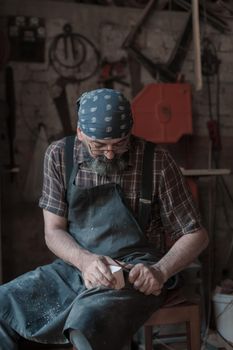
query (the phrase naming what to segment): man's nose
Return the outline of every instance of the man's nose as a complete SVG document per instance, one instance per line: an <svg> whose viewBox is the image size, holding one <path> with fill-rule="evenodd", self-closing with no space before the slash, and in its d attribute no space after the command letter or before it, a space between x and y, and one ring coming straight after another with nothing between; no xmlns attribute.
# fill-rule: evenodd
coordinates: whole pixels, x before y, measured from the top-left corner
<svg viewBox="0 0 233 350"><path fill-rule="evenodd" d="M109 151L105 151L104 154L106 158L111 160L112 159L116 156L115 155L114 151L108 150Z"/></svg>
<svg viewBox="0 0 233 350"><path fill-rule="evenodd" d="M113 148L110 144L109 146L108 144L107 149L104 153L104 154L106 158L111 160L112 159L115 157L115 152L114 154Z"/></svg>

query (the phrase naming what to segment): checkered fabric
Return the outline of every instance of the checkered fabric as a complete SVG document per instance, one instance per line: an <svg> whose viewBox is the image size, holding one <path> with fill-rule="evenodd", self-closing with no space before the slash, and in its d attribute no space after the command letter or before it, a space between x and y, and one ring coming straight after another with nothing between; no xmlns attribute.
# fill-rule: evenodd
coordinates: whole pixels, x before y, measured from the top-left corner
<svg viewBox="0 0 233 350"><path fill-rule="evenodd" d="M153 180L153 191L152 218L145 233L150 241L154 244L156 249L164 254L164 232L168 233L172 239L176 239L182 235L194 232L201 228L200 219L200 215L193 200L184 178L174 160L167 150L156 147L153 166L154 167ZM107 176L101 176L85 167L85 159L88 153L82 143L76 137L74 149L74 162L80 163L80 169L76 178L76 185L82 188L87 188L112 182L117 183L122 187L127 204L132 210L137 219L138 214L142 169L143 153L145 145L145 141L139 138L131 137L130 143L129 160L128 168L121 174L114 174ZM65 181L64 150L65 138L51 144L47 150L44 162L44 176L43 191L39 203L40 207L62 217L67 217L68 209L65 197L66 188Z"/></svg>

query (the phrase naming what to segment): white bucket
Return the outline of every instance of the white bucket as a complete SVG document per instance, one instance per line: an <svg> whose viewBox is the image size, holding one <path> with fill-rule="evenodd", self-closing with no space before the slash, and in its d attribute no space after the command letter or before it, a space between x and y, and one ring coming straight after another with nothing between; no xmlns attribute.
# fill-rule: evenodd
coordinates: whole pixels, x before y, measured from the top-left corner
<svg viewBox="0 0 233 350"><path fill-rule="evenodd" d="M228 341L233 343L233 295L218 293L214 293L213 297L212 298L214 307L215 315L216 327L218 331L222 336L224 338Z"/></svg>

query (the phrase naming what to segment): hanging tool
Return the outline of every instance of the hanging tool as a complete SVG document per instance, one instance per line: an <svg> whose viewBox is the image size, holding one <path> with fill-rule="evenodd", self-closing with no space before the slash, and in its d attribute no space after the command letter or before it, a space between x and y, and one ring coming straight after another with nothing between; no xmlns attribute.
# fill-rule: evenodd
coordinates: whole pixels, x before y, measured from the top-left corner
<svg viewBox="0 0 233 350"><path fill-rule="evenodd" d="M114 84L115 82L128 87L129 83L124 80L125 76L126 76L125 71L127 64L126 60L122 58L122 60L114 62L103 62L100 76L99 83L101 83L107 88L114 88Z"/></svg>
<svg viewBox="0 0 233 350"><path fill-rule="evenodd" d="M189 11L188 18L184 27L184 29L174 48L172 53L167 63L155 63L149 58L144 55L137 46L135 42L135 39L142 26L157 4L157 0L150 0L143 12L136 26L131 31L126 38L122 46L125 49L142 64L149 73L157 80L165 82L175 82L178 80L178 76L189 47L192 37L192 9L190 4L185 0L174 0L174 3ZM219 20L211 11L206 10L201 6L200 11L202 18L206 16L207 20L221 32L229 32L229 27L223 20ZM200 61L199 63L198 74L200 82L201 73L200 72ZM197 36L197 27L195 30L195 36ZM197 12L197 5L195 8L195 12ZM196 46L198 41L198 36L196 40ZM195 13L195 19L197 16Z"/></svg>
<svg viewBox="0 0 233 350"><path fill-rule="evenodd" d="M191 11L187 20L183 31L172 53L170 58L167 63L154 63L151 59L147 57L140 51L135 42L136 36L144 23L150 14L156 2L155 0L151 0L146 7L144 11L135 28L131 31L122 45L124 49L128 50L131 55L137 59L154 78L166 82L176 82L178 78L177 77L179 73L187 52L188 51L188 47L191 41L192 33L192 16Z"/></svg>
<svg viewBox="0 0 233 350"><path fill-rule="evenodd" d="M162 63L154 63L151 59L147 57L134 45L126 43L125 49L126 47L132 55L136 58L155 79L159 79L160 81L169 82L177 82L177 77L188 50L188 46L191 40L192 17L190 12L187 22L186 21L185 28L173 51L170 58L166 64Z"/></svg>
<svg viewBox="0 0 233 350"><path fill-rule="evenodd" d="M135 38L140 30L142 26L146 20L156 4L157 0L150 0L149 2L144 9L135 27L130 31L123 44L123 47L127 48L133 41L134 43Z"/></svg>
<svg viewBox="0 0 233 350"><path fill-rule="evenodd" d="M10 162L8 168L7 166L7 171L9 171L11 175L11 180L13 183L14 177L14 175L19 172L19 168L17 164L16 166L15 159L14 149L15 129L15 113L16 115L15 106L15 97L14 80L14 76L12 67L8 66L7 66L5 70L5 79L6 97L6 101L8 110L7 117L7 127L8 131L9 147Z"/></svg>
<svg viewBox="0 0 233 350"><path fill-rule="evenodd" d="M66 80L68 79L58 78L55 84L52 86L51 91L52 97L62 126L63 131L63 135L66 136L73 135L74 131L72 127L69 108L68 100L66 90L66 84L70 81Z"/></svg>
<svg viewBox="0 0 233 350"><path fill-rule="evenodd" d="M45 126L42 122L38 126L38 133L37 138L31 158L26 177L23 192L23 196L26 201L31 202L37 202L41 196L43 184L43 170L44 156L45 152L49 145L48 139Z"/></svg>
<svg viewBox="0 0 233 350"><path fill-rule="evenodd" d="M75 132L72 128L67 95L66 88L67 84L77 84L92 77L98 71L100 57L99 53L94 44L87 38L80 34L73 32L72 27L68 22L63 28L63 33L57 35L53 40L49 49L49 62L52 67L59 76L55 83L51 88L51 94L61 122L63 130L63 135L66 136L73 134ZM91 66L89 63L91 61Z"/></svg>
<svg viewBox="0 0 233 350"><path fill-rule="evenodd" d="M78 82L86 80L90 78L95 74L96 74L99 67L100 55L97 49L93 43L86 37L78 33L74 33L71 25L68 23L63 26L63 33L57 35L53 40L49 49L49 63L59 76L68 79L74 79ZM88 63L91 61L91 65Z"/></svg>
<svg viewBox="0 0 233 350"><path fill-rule="evenodd" d="M203 42L202 61L202 70L203 74L206 78L207 83L209 114L209 120L207 124L209 135L212 145L212 150L215 151L215 158L217 154L221 149L220 125L220 119L219 121L220 116L219 105L219 69L220 61L217 56L216 49L213 43L206 37ZM216 104L217 111L216 112L216 118L214 118L212 107L212 97L211 90L210 77L214 77L212 76L216 76L217 80Z"/></svg>

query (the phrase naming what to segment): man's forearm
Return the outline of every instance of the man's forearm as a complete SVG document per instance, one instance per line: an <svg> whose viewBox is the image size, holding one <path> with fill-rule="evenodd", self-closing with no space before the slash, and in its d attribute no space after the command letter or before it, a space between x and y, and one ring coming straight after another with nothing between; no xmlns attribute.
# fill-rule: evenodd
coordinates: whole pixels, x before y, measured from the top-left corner
<svg viewBox="0 0 233 350"><path fill-rule="evenodd" d="M155 266L159 268L162 273L164 277L164 281L165 283L168 279L170 277L183 269L195 260L195 259L208 244L209 241L207 233L203 228L193 233L187 234L178 239L170 249L165 255Z"/></svg>
<svg viewBox="0 0 233 350"><path fill-rule="evenodd" d="M43 211L44 218L45 240L48 247L54 254L66 262L74 266L81 271L85 286L88 288L93 288L99 286L103 286L111 288L114 288L116 280L111 272L109 265L113 263L113 260L109 257L95 254L81 247L75 239L71 236L67 230L68 226L68 222L66 217L59 216L45 209Z"/></svg>
<svg viewBox="0 0 233 350"><path fill-rule="evenodd" d="M89 252L80 247L77 242L73 239L73 237L64 230L60 229L55 229L52 234L46 234L45 237L46 243L49 249L57 256L68 263L71 264L81 270L82 268L82 263L84 259L84 257L88 255L90 253Z"/></svg>
<svg viewBox="0 0 233 350"><path fill-rule="evenodd" d="M82 271L82 267L84 260L88 260L87 257L91 255L91 253L79 246L79 245L74 239L67 231L67 220L65 217L59 216L51 212L44 209L43 211L45 228L45 240L48 247L54 254L63 260L72 265L76 267Z"/></svg>

